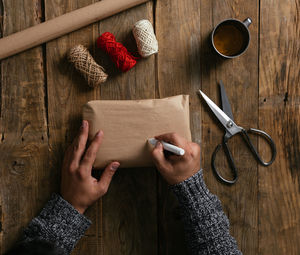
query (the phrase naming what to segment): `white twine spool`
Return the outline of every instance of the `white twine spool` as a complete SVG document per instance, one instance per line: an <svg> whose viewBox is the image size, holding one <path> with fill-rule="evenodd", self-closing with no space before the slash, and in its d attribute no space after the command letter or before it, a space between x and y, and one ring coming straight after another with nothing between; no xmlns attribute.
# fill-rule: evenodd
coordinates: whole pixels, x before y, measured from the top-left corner
<svg viewBox="0 0 300 255"><path fill-rule="evenodd" d="M154 31L153 27L150 21L148 20L141 20L137 22L136 22L133 28L133 34L137 44L138 50L140 55L145 58L150 56L158 52L158 44Z"/></svg>

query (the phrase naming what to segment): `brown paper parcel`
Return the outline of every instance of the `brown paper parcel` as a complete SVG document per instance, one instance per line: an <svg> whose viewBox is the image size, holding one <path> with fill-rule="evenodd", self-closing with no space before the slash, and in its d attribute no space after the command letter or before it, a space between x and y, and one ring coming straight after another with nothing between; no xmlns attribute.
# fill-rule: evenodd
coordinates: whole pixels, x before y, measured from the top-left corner
<svg viewBox="0 0 300 255"><path fill-rule="evenodd" d="M104 134L103 142L98 152L94 166L96 168L103 168L110 162L116 160L120 162L122 168L135 167L144 167L153 166L150 154L151 145L148 144L147 139L163 133L175 132L189 140L191 140L189 113L189 95L180 95L172 97L161 99L131 100L101 100L88 102L83 108L83 119L88 120L90 126L89 135L90 139L94 137L98 130L103 130Z"/></svg>

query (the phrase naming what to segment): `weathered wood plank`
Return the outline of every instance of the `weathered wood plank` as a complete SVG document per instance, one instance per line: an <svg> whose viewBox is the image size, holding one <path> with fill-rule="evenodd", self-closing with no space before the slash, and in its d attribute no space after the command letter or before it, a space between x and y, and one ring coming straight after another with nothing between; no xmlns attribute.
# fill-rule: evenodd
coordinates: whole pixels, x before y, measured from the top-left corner
<svg viewBox="0 0 300 255"><path fill-rule="evenodd" d="M257 127L258 123L258 93L258 69L257 65L258 59L258 26L259 22L258 9L258 1L202 1L201 6L201 70L202 90L213 100L219 104L219 88L217 82L221 79L225 85L226 91L230 101L236 123L244 127ZM258 254L258 210L257 197L258 193L257 184L257 163L240 137L234 138L229 144L237 165L239 176L237 183L232 186L227 186L218 182L211 170L211 156L216 145L222 142L223 130L205 103L201 100L203 106L202 125L203 130L202 145L202 165L205 171L205 179L208 186L220 199L231 224L231 233L236 239L241 250L246 254ZM221 21L228 18L236 18L242 20L250 16L254 23L250 27L251 39L250 46L245 54L235 59L229 60L225 60L215 54L211 46L210 39L210 34L213 28ZM217 163L217 168L229 170L225 155L220 154ZM258 141L254 140L255 146Z"/></svg>
<svg viewBox="0 0 300 255"><path fill-rule="evenodd" d="M299 21L300 15L300 1L274 1L262 0L261 7L260 69L259 82L259 128L269 133L276 143L278 152L275 163L267 168L259 167L259 213L260 217L259 226L260 239L259 246L259 254L288 254L295 255L300 253L300 169L299 155L300 151L300 104L300 91L299 87L300 75L299 71L300 61L300 25ZM259 141L259 148L261 153L269 155L265 141Z"/></svg>
<svg viewBox="0 0 300 255"><path fill-rule="evenodd" d="M156 0L155 20L160 52L158 56L143 60L130 72L123 74L117 71L106 55L94 49L97 36L104 31L112 31L131 51L136 51L131 29L134 22L142 18L152 19L152 2L131 10L46 44L47 70L47 94L44 90L44 68L42 47L35 48L1 62L0 109L0 255L13 244L23 228L37 213L52 191L58 191L60 165L66 145L71 142L80 125L82 104L92 99L115 99L130 99L162 97L183 93L191 95L191 123L194 141L201 143L203 155L202 160L206 181L210 189L219 196L230 219L233 233L244 254L298 254L300 250L298 242L299 236L299 146L299 70L299 1L261 1L259 88L258 83L258 1L206 1L178 0L168 1ZM155 169L120 169L116 175L107 196L87 213L93 221L93 225L75 249L74 254L142 254L186 254L177 201L160 178L157 184ZM201 86L204 92L214 100L219 103L217 82L219 78L223 80L230 98L236 122L245 127L258 127L269 133L275 140L278 150L276 162L269 168L258 167L241 140L236 138L230 145L238 165L240 176L238 183L231 187L220 185L211 173L210 158L215 145L221 141L223 133L205 105L194 93ZM208 38L212 29L220 20L231 17L243 18L251 17L255 23L250 27L252 39L250 47L246 54L234 60L224 61L212 53ZM108 69L110 80L100 88L95 90L88 89L84 80L67 62L65 57L66 51L78 42L88 46L98 62ZM38 23L43 19L40 1L7 1L0 1L0 34L7 35ZM45 1L46 20L91 3L96 0L66 1L53 1ZM49 120L49 157L48 152L47 119L47 104ZM259 140L260 151L267 155L264 142ZM227 163L221 154L217 164L222 167ZM155 75L157 84L155 93ZM156 189L159 193L156 201Z"/></svg>
<svg viewBox="0 0 300 255"><path fill-rule="evenodd" d="M98 241L99 243L98 237L94 236L93 237L89 236L85 236L81 238L78 243L75 247L73 252L71 253L74 254L101 254L98 250Z"/></svg>
<svg viewBox="0 0 300 255"><path fill-rule="evenodd" d="M71 143L78 131L81 124L81 113L82 107L87 101L96 99L101 89L90 89L86 82L67 60L67 52L74 46L78 44L82 44L89 48L92 54L94 50L93 29L93 24L87 27L74 32L46 44L47 70L48 107L49 129L50 165L52 176L51 183L55 191L59 190L61 164L66 147ZM96 2L93 0L68 1L58 0L49 0L45 2L45 19L48 20L63 14ZM83 239L73 254L78 254L83 248L88 255L93 253L95 247L93 246L89 249L88 243L92 242L97 235L97 226L100 213L96 205L88 210L86 214L93 221L92 225L86 233L87 237Z"/></svg>
<svg viewBox="0 0 300 255"><path fill-rule="evenodd" d="M103 225L100 234L103 238L103 247L102 254L112 255L117 254L146 254L157 254L157 226L156 173L155 169L119 169L114 177L107 195L103 199ZM97 61L105 67L110 76L107 82L101 88L101 99L142 99L155 97L155 56L138 61L137 65L131 70L126 73L119 72L104 53L99 50L97 52ZM135 22L141 19L148 19L152 21L153 14L152 3L147 3L105 20L101 22L95 33L95 38L106 31L112 32L116 37L117 41L122 42L132 53L137 51L135 42L132 33L132 28Z"/></svg>
<svg viewBox="0 0 300 255"><path fill-rule="evenodd" d="M193 141L200 143L201 135L201 106L196 92L200 87L201 76L200 75L200 9L203 1L189 0L185 1L175 0L167 0L169 1L158 0L156 6L156 33L159 44L159 53L157 57L158 66L157 75L158 79L157 90L157 97L165 97L180 94L190 94L190 112ZM187 253L184 241L184 234L177 200L169 190L165 182L160 177L158 200L159 210L158 214L159 220L159 254L185 254Z"/></svg>
<svg viewBox="0 0 300 255"><path fill-rule="evenodd" d="M2 198L1 189L0 192L0 254L4 253L3 252L3 247L2 243L3 237L3 233L2 226L3 222L2 205ZM0 38L2 38L3 28L3 5L2 0L0 2ZM2 78L0 78L0 117L1 115L2 99ZM0 64L0 77L2 77L1 72L2 71L1 62ZM0 144L2 141L2 134L0 131ZM0 130L2 130L2 124L2 120L0 123ZM1 173L1 168L0 171ZM1 117L0 118L1 121Z"/></svg>
<svg viewBox="0 0 300 255"><path fill-rule="evenodd" d="M43 56L42 47L38 47L1 61L1 113L0 132L1 136L0 147L0 174L2 210L2 226L3 236L0 251L5 252L17 239L28 222L37 214L46 198L46 194L43 192L41 182L47 176L48 168L47 164L48 150L47 123L46 116L44 83ZM1 1L1 8L3 8L3 18L2 35L5 36L41 22L42 17L41 4L40 0L30 0L21 2L16 0Z"/></svg>

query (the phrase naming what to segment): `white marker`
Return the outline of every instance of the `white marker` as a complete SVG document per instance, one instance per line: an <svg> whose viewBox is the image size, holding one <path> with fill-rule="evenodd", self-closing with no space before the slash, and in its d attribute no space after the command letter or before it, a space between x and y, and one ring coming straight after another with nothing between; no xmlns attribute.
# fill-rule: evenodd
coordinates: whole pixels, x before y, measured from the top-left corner
<svg viewBox="0 0 300 255"><path fill-rule="evenodd" d="M185 150L181 148L166 142L160 141L162 144L164 149L173 153L177 155L183 156L185 154ZM158 141L158 140L154 138L150 138L149 140L148 138L148 142L154 146L155 146Z"/></svg>

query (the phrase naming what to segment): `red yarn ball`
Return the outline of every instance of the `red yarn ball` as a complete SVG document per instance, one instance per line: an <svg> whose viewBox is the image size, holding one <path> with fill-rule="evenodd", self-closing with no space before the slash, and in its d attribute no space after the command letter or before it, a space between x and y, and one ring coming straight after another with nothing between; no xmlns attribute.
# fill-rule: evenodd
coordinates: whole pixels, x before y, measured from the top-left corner
<svg viewBox="0 0 300 255"><path fill-rule="evenodd" d="M125 72L129 70L136 65L136 58L133 56L131 54L121 43L117 42L115 37L112 33L108 32L105 32L97 39L97 43L98 47L107 52L111 59L121 71Z"/></svg>

